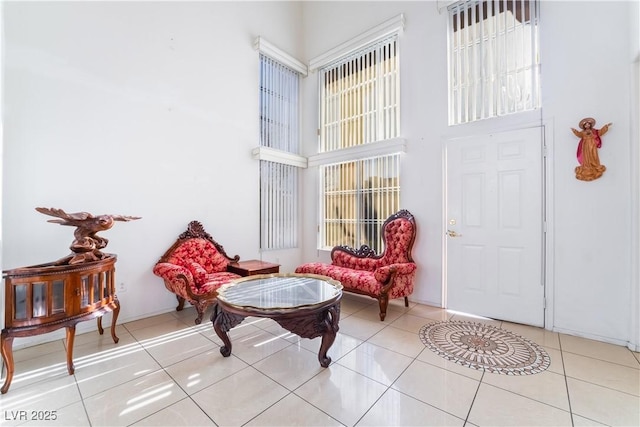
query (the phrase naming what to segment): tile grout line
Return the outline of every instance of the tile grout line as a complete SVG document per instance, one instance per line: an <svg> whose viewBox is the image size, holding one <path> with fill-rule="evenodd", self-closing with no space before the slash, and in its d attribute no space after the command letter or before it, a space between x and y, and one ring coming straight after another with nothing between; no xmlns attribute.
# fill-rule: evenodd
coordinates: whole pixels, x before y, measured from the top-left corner
<svg viewBox="0 0 640 427"><path fill-rule="evenodd" d="M464 426L462 427L466 426L466 424L470 422L469 419L470 414L473 408L473 406L478 395L480 387L482 384L483 379L486 374L486 373L483 369L482 374L480 380L478 381L478 385L475 392L468 411L466 416L464 420Z"/></svg>
<svg viewBox="0 0 640 427"><path fill-rule="evenodd" d="M569 392L568 379L570 378L573 380L582 382L614 391L630 395L635 398L639 396L616 389L604 386L593 382L567 375L567 369L564 358L565 352L569 355L574 355L590 359L608 363L611 367L616 368L612 365L634 369L632 367L607 360L594 357L584 354L571 352L563 349L563 343L559 334L558 339L559 353L560 351L559 359L563 366L561 373L564 377L565 390L568 401L569 408L568 411L570 415L571 425L575 425L580 419L574 420L574 417L581 417L585 419L591 419L573 413L573 409L571 403L571 396ZM412 359L408 366L403 369L388 386L364 374L360 374L369 379L385 386L386 387L382 392L368 408L364 412L357 421L355 421L354 425L362 421L365 416L369 413L376 404L378 404L385 394L389 393L393 386L412 364L416 363L416 361L432 365L431 363L418 360L423 351L428 351L430 350L426 347L415 356ZM158 363L160 369L164 371L171 380L173 384L183 391L190 400L203 412L208 419L215 423L207 413L193 400L192 395L182 388L172 376L167 372L167 368L173 365L175 363L165 366L162 364L150 353L148 348L125 326L126 324L119 325L124 328L131 336L135 344L140 346L151 359ZM465 426L471 424L469 420L475 401L479 395L479 389L483 382L489 378L484 376L489 372L483 371L470 406L468 411L464 420L463 419L440 408L423 401L422 400L410 395L394 389L393 390L419 402L421 402L442 412L453 416L463 421ZM332 366L344 358L350 353L361 347L363 344L367 343L378 346L378 344L374 344L370 342L373 337L383 331L391 331L388 326L393 326L392 330L407 331L406 329L393 325L395 321L410 313L406 312L401 314L398 318L386 324L374 334L363 340L350 336L360 341L356 346L348 351L332 362ZM303 399L295 393L297 389L325 371L320 371L305 381L294 389L289 389L283 386L287 391L284 396L250 420L243 423L245 425L250 422L270 408L292 394L318 410L330 418L339 422L336 418L327 413L310 402ZM84 415L91 426L92 424L83 395L80 389L80 381L74 372L74 382L75 388L79 394L82 405ZM173 316L182 323L183 323L191 330L199 334L212 342L214 348L220 345L210 338L204 331L199 330L199 328L187 323L184 319L178 316ZM259 369L254 365L260 361L255 362L247 365L253 368L253 369L271 379L282 386L280 383ZM156 411L152 414L149 414L140 420L133 422L135 424L177 403L176 401L170 405L164 407ZM554 407L555 406L524 395L504 389L509 392L538 402L547 405ZM270 334L278 336L264 328L257 326L257 327ZM358 313L365 309L361 309L352 313L344 318L351 317L353 314ZM340 366L354 372L359 373L353 369L343 365ZM385 347L379 346L387 350L397 353L397 351ZM63 349L67 350L64 344L64 339L62 339ZM289 342L288 348L296 343ZM191 356L190 358L197 357L199 353ZM316 354L310 350L305 348L304 350ZM428 317L424 320L431 321L432 319ZM281 349L274 353L275 354L285 349ZM180 402L184 401L184 398L177 401ZM504 325L504 321L500 327L501 329ZM73 404L65 405L65 407L70 406ZM178 328L175 332L180 330L178 325ZM208 350L203 350L203 352L210 351ZM227 375L226 379L231 375ZM567 344L571 344L569 341ZM259 360L265 360L263 358ZM244 370L247 367L243 367ZM98 395L99 393L94 394Z"/></svg>
<svg viewBox="0 0 640 427"><path fill-rule="evenodd" d="M569 408L569 411L571 422L572 427L575 426L574 416L571 403L571 397L569 392L569 388L567 379L566 370L564 359L564 352L562 349L562 342L560 334L558 336L558 342L560 349L560 358L562 362L562 367L564 380L566 391Z"/></svg>

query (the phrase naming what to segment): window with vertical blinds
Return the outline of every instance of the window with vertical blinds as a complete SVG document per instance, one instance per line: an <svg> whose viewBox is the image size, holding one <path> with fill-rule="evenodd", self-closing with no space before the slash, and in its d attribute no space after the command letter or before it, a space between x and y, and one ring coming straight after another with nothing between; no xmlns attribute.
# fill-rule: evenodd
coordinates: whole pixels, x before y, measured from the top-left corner
<svg viewBox="0 0 640 427"><path fill-rule="evenodd" d="M319 69L320 103L319 152L324 153L348 149L365 149L367 144L383 142L400 136L400 87L398 33L394 33L381 39L371 42L360 49ZM400 154L391 153L359 159L356 152L355 160L320 165L319 170L321 199L319 237L319 249L329 249L337 245L356 247L366 245L378 252L382 252L382 239L378 232L386 218L400 209Z"/></svg>
<svg viewBox="0 0 640 427"><path fill-rule="evenodd" d="M336 150L396 137L399 135L400 114L399 105L399 58L397 40L397 34L373 44L361 50L321 69L320 74L321 85L320 152Z"/></svg>
<svg viewBox="0 0 640 427"><path fill-rule="evenodd" d="M466 0L448 6L449 125L460 124L497 116L537 109L540 105L539 5L538 0Z"/></svg>
<svg viewBox="0 0 640 427"><path fill-rule="evenodd" d="M290 153L299 154L299 73L273 59L260 54L260 145ZM260 246L262 250L292 248L297 246L298 214L298 167L266 160L260 160Z"/></svg>
<svg viewBox="0 0 640 427"><path fill-rule="evenodd" d="M323 204L324 208L322 238L325 247L329 248L339 245L345 245L357 248L365 244L378 253L382 251L382 236L378 235L385 219L400 209L400 187L399 182L400 154L337 164L327 165L320 168L322 181L321 185L324 190Z"/></svg>

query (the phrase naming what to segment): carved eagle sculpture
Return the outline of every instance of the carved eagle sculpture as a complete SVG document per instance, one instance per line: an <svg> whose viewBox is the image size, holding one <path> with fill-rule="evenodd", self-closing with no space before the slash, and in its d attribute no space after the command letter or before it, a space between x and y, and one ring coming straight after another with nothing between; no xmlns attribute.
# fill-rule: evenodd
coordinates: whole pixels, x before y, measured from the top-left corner
<svg viewBox="0 0 640 427"><path fill-rule="evenodd" d="M71 264L75 264L103 259L104 255L100 250L107 246L108 239L95 235L98 232L110 229L116 221L128 221L140 219L142 217L115 215L101 215L95 216L87 212L67 213L63 209L36 207L36 210L41 213L59 218L50 220L48 222L77 227L73 234L75 238L70 248L75 255L70 258L65 258L60 262Z"/></svg>

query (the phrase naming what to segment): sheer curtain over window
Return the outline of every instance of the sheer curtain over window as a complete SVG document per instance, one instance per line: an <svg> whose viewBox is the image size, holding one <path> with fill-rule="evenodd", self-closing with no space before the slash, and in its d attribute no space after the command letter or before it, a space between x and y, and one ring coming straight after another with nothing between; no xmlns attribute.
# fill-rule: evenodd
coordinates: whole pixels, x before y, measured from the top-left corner
<svg viewBox="0 0 640 427"><path fill-rule="evenodd" d="M299 73L261 53L260 58L260 145L289 153L299 154ZM261 216L260 245L262 250L292 248L297 246L298 214L298 170L296 166L260 159L260 198Z"/></svg>
<svg viewBox="0 0 640 427"><path fill-rule="evenodd" d="M457 124L524 111L533 110L540 106L539 5L537 0L468 0L449 5L448 36L449 86L449 124Z"/></svg>
<svg viewBox="0 0 640 427"><path fill-rule="evenodd" d="M343 158L319 165L319 176L321 200L319 236L319 248L328 249L338 245L357 247L367 245L378 252L382 250L381 227L386 218L400 209L400 155L392 141L400 136L400 87L398 33L393 33L372 41L355 51L321 67L319 71L320 103L319 153L344 153ZM393 147L381 154L376 154L366 149L374 143Z"/></svg>

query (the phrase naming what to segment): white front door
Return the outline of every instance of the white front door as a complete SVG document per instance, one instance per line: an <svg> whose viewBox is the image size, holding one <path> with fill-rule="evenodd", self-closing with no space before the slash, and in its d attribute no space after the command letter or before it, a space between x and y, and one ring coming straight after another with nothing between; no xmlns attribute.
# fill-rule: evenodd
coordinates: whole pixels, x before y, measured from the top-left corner
<svg viewBox="0 0 640 427"><path fill-rule="evenodd" d="M532 128L489 135L451 140L446 142L446 259L445 284L446 305L448 309L514 322L544 327L543 222L543 128Z"/></svg>

